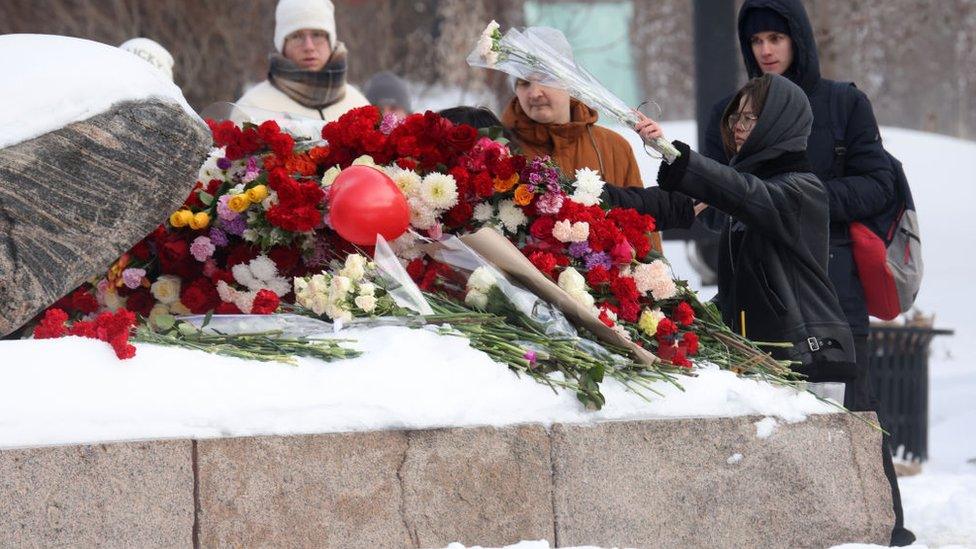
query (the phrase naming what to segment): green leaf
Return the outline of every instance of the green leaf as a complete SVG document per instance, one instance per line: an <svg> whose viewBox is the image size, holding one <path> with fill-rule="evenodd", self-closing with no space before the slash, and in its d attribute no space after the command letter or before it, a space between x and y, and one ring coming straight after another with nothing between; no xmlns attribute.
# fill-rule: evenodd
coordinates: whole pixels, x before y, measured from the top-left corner
<svg viewBox="0 0 976 549"><path fill-rule="evenodd" d="M211 320L213 315L213 311L211 310L206 313L206 314L202 323L200 327L201 330L209 324Z"/></svg>
<svg viewBox="0 0 976 549"><path fill-rule="evenodd" d="M198 196L200 200L203 204L207 206L211 206L214 200L214 196L204 191L199 191Z"/></svg>

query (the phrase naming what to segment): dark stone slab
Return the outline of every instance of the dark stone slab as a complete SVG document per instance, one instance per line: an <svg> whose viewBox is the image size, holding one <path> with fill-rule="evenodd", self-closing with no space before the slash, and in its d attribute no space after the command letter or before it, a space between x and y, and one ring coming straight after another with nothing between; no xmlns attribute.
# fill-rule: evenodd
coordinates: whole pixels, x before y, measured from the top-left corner
<svg viewBox="0 0 976 549"><path fill-rule="evenodd" d="M78 285L101 272L178 208L190 191L212 141L207 128L176 105L152 99L141 102L125 102L104 113L38 137L0 150L0 335L7 335Z"/></svg>

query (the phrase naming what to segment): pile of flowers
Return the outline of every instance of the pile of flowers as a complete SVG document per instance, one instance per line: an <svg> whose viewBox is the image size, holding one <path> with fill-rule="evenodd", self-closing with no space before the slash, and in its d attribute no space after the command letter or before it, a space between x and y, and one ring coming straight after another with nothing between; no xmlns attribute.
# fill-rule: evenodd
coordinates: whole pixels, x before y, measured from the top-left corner
<svg viewBox="0 0 976 549"><path fill-rule="evenodd" d="M148 326L173 326L172 316L195 314L264 314L294 310L343 322L359 316L406 315L372 280L371 249L359 250L329 228L329 188L346 167L362 163L386 172L407 199L413 229L390 244L412 278L444 314L470 314L483 323L489 294L481 276L470 288L468 275L425 254L423 243L488 226L507 236L542 273L619 334L655 353L666 367L690 368L692 358L702 357L738 371L769 373L786 380L787 368L723 328L716 312L700 302L684 283L675 281L665 260L651 248L654 219L631 210L602 208L600 201L604 183L597 172L585 168L566 178L549 158L526 159L483 131L455 124L431 112L399 118L384 116L373 106L353 110L322 128L322 141L298 141L272 121L258 125L208 121L215 144L184 204L153 232L120 257L104 275L85 284L52 306L62 312L41 323L37 337L71 332L55 329L58 319L97 323L100 312L113 311L145 319ZM585 384L597 383L595 365L573 353L580 370L549 360L549 371L564 370ZM497 355L514 368L534 369L541 353L525 349ZM466 335L487 345L487 337L470 330ZM545 355L570 357L548 349Z"/></svg>

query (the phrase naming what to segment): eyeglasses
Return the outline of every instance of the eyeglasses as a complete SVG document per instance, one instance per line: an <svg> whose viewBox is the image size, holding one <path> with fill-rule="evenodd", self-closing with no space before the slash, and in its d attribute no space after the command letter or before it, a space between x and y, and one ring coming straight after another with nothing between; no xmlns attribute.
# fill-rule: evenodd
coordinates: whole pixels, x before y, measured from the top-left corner
<svg viewBox="0 0 976 549"><path fill-rule="evenodd" d="M319 30L305 30L301 31L297 31L287 36L285 40L289 43L298 44L304 43L309 37L313 44L317 46L321 45L329 41L329 35L327 32Z"/></svg>
<svg viewBox="0 0 976 549"><path fill-rule="evenodd" d="M747 131L752 129L756 124L758 119L757 115L750 113L731 113L728 118L728 126L730 130L734 130L740 123L742 128Z"/></svg>

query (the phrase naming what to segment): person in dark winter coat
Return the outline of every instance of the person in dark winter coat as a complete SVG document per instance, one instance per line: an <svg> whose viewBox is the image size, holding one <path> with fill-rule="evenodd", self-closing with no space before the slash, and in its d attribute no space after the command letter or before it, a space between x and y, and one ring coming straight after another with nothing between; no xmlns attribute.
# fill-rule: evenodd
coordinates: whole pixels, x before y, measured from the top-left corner
<svg viewBox="0 0 976 549"><path fill-rule="evenodd" d="M849 113L844 145L847 151L842 165L836 165L829 102L831 82L821 77L817 50L812 28L802 3L798 0L746 0L739 12L738 22L740 46L749 77L754 77L765 73L782 74L801 87L807 95L813 112L814 122L806 150L813 170L825 185L830 201L830 251L829 274L854 335L857 354L858 376L845 398L848 408L864 410L868 408L867 348L868 316L864 293L854 264L848 228L850 223L881 213L894 194L894 175L882 148L879 131L870 102L864 93L851 85L844 102ZM719 119L729 101L725 99L713 109L706 133L704 155L727 164L730 158L721 143Z"/></svg>
<svg viewBox="0 0 976 549"><path fill-rule="evenodd" d="M732 158L730 167L692 151L685 143L674 143L682 155L671 165L662 163L658 176L659 188L683 193L729 215L721 236L717 300L726 325L756 341L786 341L794 346L772 350L773 356L799 362L797 369L814 381L842 381L853 377L854 348L850 330L827 274L829 216L826 192L808 164L806 146L813 119L804 91L782 76L768 75L751 80L731 101L721 120L724 145ZM637 126L645 140L664 136L658 125L648 118ZM608 198L611 204L626 205L617 192L609 189Z"/></svg>
<svg viewBox="0 0 976 549"><path fill-rule="evenodd" d="M817 47L807 14L800 0L746 0L740 8L738 19L738 36L744 63L750 78L766 73L783 75L802 88L810 101L814 122L806 150L813 171L823 183L829 198L830 220L830 257L828 272L853 334L857 369L855 377L845 392L845 405L852 410L871 410L877 407L870 392L868 344L867 339L869 322L865 298L853 258L849 229L850 223L868 218L881 212L887 207L894 194L895 177L881 144L880 134L870 101L865 94L853 86L849 86L841 100L848 120L842 144L836 143L831 121L831 90L834 82L821 77ZM725 99L713 108L707 128L703 154L724 164L731 160L722 143L720 119L729 101ZM915 536L902 527L902 512L898 490L890 455L883 448L886 472L892 487L896 519L891 544L910 544ZM701 219L714 228L721 223L720 216L708 211ZM838 158L835 151L837 144L846 148L846 154Z"/></svg>

